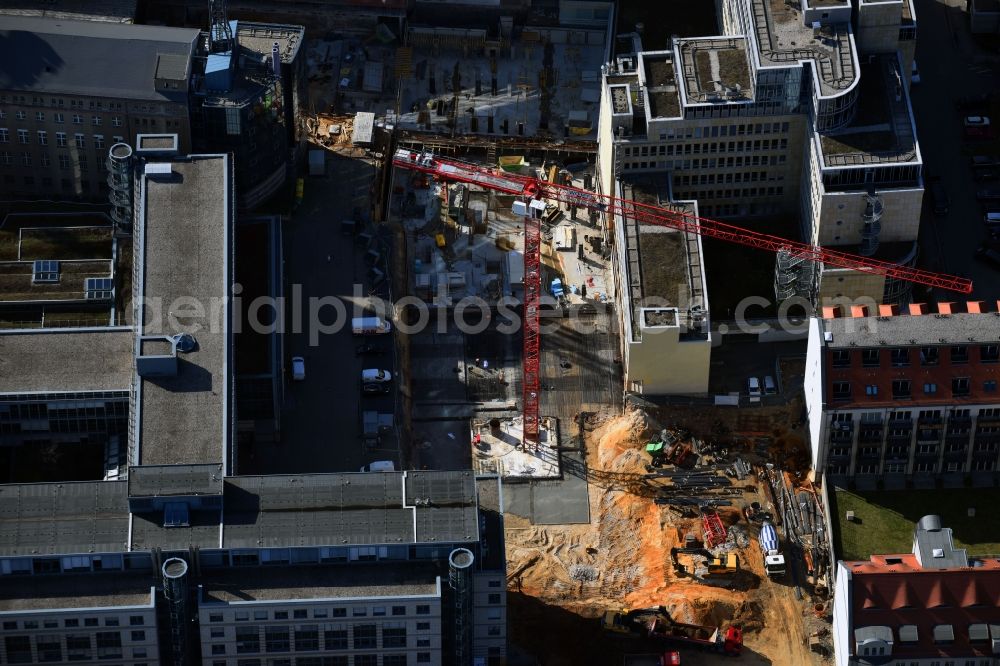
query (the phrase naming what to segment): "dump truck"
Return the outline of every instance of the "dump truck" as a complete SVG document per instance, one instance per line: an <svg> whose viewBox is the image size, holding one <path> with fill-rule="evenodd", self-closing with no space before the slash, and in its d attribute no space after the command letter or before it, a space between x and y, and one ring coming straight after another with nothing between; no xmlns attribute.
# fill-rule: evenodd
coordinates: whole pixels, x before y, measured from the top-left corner
<svg viewBox="0 0 1000 666"><path fill-rule="evenodd" d="M730 626L724 630L719 627L706 626L676 622L670 615L666 607L661 607L606 612L602 620L602 626L605 630L617 633L639 636L721 652L727 655L735 656L741 654L743 645L742 628L735 626Z"/></svg>
<svg viewBox="0 0 1000 666"><path fill-rule="evenodd" d="M780 551L780 546L776 529L772 523L768 522L764 522L760 532L758 541L763 557L765 571L769 577L779 577L785 574L785 560L783 555Z"/></svg>

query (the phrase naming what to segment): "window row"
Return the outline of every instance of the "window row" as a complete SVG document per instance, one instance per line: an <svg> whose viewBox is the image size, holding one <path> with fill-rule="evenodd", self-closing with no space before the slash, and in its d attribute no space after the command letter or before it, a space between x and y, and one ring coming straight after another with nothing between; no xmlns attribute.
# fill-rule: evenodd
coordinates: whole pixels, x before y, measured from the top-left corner
<svg viewBox="0 0 1000 666"><path fill-rule="evenodd" d="M941 358L941 350L947 348L936 346L928 346L919 348L901 347L889 349L891 366L901 367L910 366L912 361L918 361L921 366L930 366L939 365ZM984 344L972 347L979 352L978 361L982 363L995 363L1000 361L1000 344ZM849 349L833 349L831 353L831 365L836 368L851 367L856 357L854 351ZM879 367L881 364L883 349L860 349L861 367ZM970 360L970 345L954 345L949 348L949 359L952 364L967 364Z"/></svg>
<svg viewBox="0 0 1000 666"><path fill-rule="evenodd" d="M764 196L784 196L784 186L770 186L768 187L759 187L724 189L701 191L684 191L674 192L675 199L680 200L724 199L741 198Z"/></svg>
<svg viewBox="0 0 1000 666"><path fill-rule="evenodd" d="M237 666L294 666L337 666L367 666L379 666L379 654L353 654L353 663L350 656L346 655L307 657L303 657L279 659L241 659L237 661ZM408 666L408 657L404 654L383 654L381 658L381 666ZM416 657L416 663L431 663L431 652L417 652ZM226 666L227 662L224 660L212 661L212 666Z"/></svg>
<svg viewBox="0 0 1000 666"><path fill-rule="evenodd" d="M623 146L623 156L630 157L667 156L701 154L742 153L747 151L786 150L788 146L788 139L762 139L764 140L674 144Z"/></svg>
<svg viewBox="0 0 1000 666"><path fill-rule="evenodd" d="M904 379L891 381L891 398L896 399L912 398L915 386L912 380ZM971 379L967 377L957 377L951 379L951 397L964 397L971 395ZM850 400L853 396L853 383L848 381L833 381L832 386L832 396L834 400ZM938 395L939 385L933 382L918 383L916 388L921 389L923 394L929 396ZM866 396L875 397L880 395L879 384L864 384L864 392ZM984 380L982 385L983 391L989 393L997 391L997 380Z"/></svg>
<svg viewBox="0 0 1000 666"><path fill-rule="evenodd" d="M789 122L773 122L771 123L759 123L724 125L713 125L705 127L692 127L670 128L659 134L660 141L688 138L711 138L731 136L741 136L750 134L785 133L789 132Z"/></svg>
<svg viewBox="0 0 1000 666"><path fill-rule="evenodd" d="M240 654L323 651L335 651L355 649L408 648L406 622L389 622L381 624L358 624L349 628L344 626L324 627L317 625L304 625L292 628L287 626L262 626L253 625L236 627L234 653ZM214 656L227 654L228 647L226 643L213 643L210 651ZM432 637L419 635L415 640L415 647L431 647ZM212 638L225 638L225 632L213 630Z"/></svg>
<svg viewBox="0 0 1000 666"><path fill-rule="evenodd" d="M26 620L22 621L12 620L3 621L2 626L4 631L51 629L59 628L60 624L58 619L46 619L41 621L35 620ZM89 627L97 627L102 626L100 618L94 617L83 618L82 626L79 618L67 618L62 621L62 626L66 628ZM104 616L103 621L103 627L115 627L120 626L120 618L116 616ZM129 626L145 626L145 618L140 615L129 616ZM68 557L66 559L76 559Z"/></svg>
<svg viewBox="0 0 1000 666"><path fill-rule="evenodd" d="M366 617L370 615L376 617L389 615L394 616L407 616L407 605L394 605L392 606L355 606L350 608L350 617ZM310 610L302 607L290 610L276 610L272 612L265 609L257 609L252 612L253 620L270 620L307 619ZM318 619L330 617L348 617L348 607L334 607L330 608L312 608L312 617ZM416 615L429 615L431 611L430 604L417 604L414 609ZM235 621L249 621L251 617L251 612L247 610L240 610L235 612ZM226 617L220 612L209 612L209 623L223 623Z"/></svg>

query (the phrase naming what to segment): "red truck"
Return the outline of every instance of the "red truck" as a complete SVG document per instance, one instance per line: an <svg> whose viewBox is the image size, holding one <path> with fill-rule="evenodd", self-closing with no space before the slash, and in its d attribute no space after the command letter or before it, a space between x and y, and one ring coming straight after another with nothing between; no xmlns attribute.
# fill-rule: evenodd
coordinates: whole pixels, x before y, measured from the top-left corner
<svg viewBox="0 0 1000 666"><path fill-rule="evenodd" d="M647 629L647 635L651 638L675 642L718 651L730 656L737 656L741 654L743 645L742 631L739 627L731 626L724 630L717 627L696 625L676 622L668 615L661 615L650 620Z"/></svg>
<svg viewBox="0 0 1000 666"><path fill-rule="evenodd" d="M642 635L674 644L681 644L717 651L732 656L740 656L743 646L742 631L740 627L730 626L724 630L718 627L705 626L675 622L665 606L633 610L607 611L602 619L602 628L607 631L621 634Z"/></svg>
<svg viewBox="0 0 1000 666"><path fill-rule="evenodd" d="M624 655L624 666L680 666L681 662L680 653L676 651L668 651L661 654L646 654Z"/></svg>

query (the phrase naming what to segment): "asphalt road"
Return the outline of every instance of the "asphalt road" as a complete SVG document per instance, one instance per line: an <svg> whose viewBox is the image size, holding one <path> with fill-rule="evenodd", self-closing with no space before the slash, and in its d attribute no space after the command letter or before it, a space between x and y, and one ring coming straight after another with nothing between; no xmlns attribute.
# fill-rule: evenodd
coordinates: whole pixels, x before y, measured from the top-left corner
<svg viewBox="0 0 1000 666"><path fill-rule="evenodd" d="M351 218L355 207L368 212L368 190L374 170L367 163L329 155L327 176L306 178L304 200L284 228L286 296L291 304L294 289L301 289L302 325L296 329L292 306L288 306L286 354L305 357L306 380L288 383L281 444L256 446L254 466L270 474L312 472L356 471L373 460L393 459L398 464L398 446L391 432L377 449L366 448L361 438L360 410L367 409L392 414L396 395L360 396L360 372L365 367L388 369L396 376L391 336L371 336L363 339L351 334L352 303L356 301L354 284L361 284L360 294L367 294L370 289L363 249L356 246L352 237L341 234L340 221ZM334 333L311 333L309 299L335 296L346 302L346 324ZM386 351L380 356L357 357L354 350L363 342L372 342ZM320 308L319 320L328 325L338 317L333 307Z"/></svg>
<svg viewBox="0 0 1000 666"><path fill-rule="evenodd" d="M917 125L919 142L927 172L941 177L950 197L950 210L947 216L937 217L930 211L930 194L925 194L921 225L921 262L930 269L970 277L974 283L973 299L996 301L1000 296L1000 270L973 258L975 251L985 238L981 207L974 192L983 185L973 180L968 158L978 150L975 143L962 141L962 112L955 109L954 100L994 90L1000 85L1000 64L995 57L976 47L971 38L964 0L916 0L918 35L916 56L922 80L910 89ZM956 301L966 297L950 292L940 291L934 295L940 301Z"/></svg>

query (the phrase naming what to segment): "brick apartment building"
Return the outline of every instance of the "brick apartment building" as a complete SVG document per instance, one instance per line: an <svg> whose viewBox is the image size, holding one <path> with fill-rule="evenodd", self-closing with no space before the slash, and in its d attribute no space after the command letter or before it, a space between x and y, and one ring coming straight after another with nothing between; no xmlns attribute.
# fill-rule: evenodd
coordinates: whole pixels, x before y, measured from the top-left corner
<svg viewBox="0 0 1000 666"><path fill-rule="evenodd" d="M993 666L1000 654L1000 562L995 558L972 558L962 549L955 548L951 528L942 527L939 516L922 517L915 527L912 552L903 554L872 555L868 561L838 562L834 600L833 627L836 666L871 666L889 664L900 666Z"/></svg>
<svg viewBox="0 0 1000 666"><path fill-rule="evenodd" d="M835 483L855 482L859 487L873 487L880 482L887 487L903 487L909 481L920 487L969 483L992 485L996 477L1000 439L1000 315L997 304L967 303L911 304L904 313L894 306L880 305L877 313L855 305L849 310L824 307L823 316L810 323L805 386L814 468Z"/></svg>

